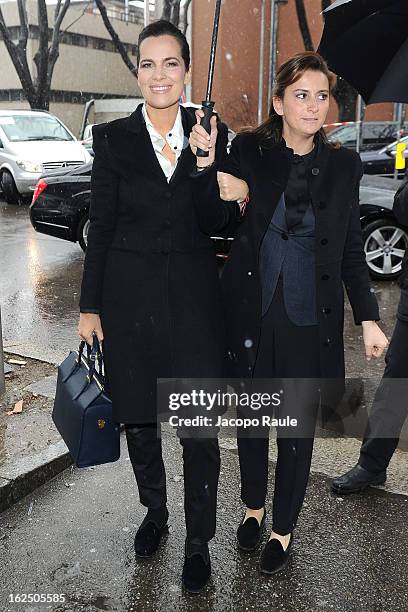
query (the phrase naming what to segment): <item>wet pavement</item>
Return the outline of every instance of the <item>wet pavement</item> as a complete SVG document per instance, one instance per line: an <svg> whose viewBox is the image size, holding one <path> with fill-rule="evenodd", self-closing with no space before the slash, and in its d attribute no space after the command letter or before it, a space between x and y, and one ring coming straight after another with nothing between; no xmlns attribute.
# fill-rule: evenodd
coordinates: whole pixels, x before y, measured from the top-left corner
<svg viewBox="0 0 408 612"><path fill-rule="evenodd" d="M28 206L11 206L0 200L0 289L4 345L12 352L20 352L33 357L57 362L66 354L67 350L77 345L76 329L78 314L79 291L83 260L83 254L79 245L37 233L32 227L29 218Z"/></svg>
<svg viewBox="0 0 408 612"><path fill-rule="evenodd" d="M337 498L329 493L329 479L313 473L296 531L291 561L285 573L273 578L262 577L258 571L259 552L243 554L236 549L235 532L243 511L239 498L238 458L234 451L223 450L218 505L218 531L211 545L213 573L211 584L201 595L192 596L182 592L180 576L183 560L184 525L182 508L183 486L180 447L173 434L166 433L163 442L169 493L170 531L156 557L151 560L135 561L133 549L134 533L144 514L138 500L134 478L123 437L121 458L118 463L87 469L68 469L1 515L0 532L0 553L2 560L0 572L0 609L4 612L16 610L66 612L107 610L113 612L234 612L259 611L314 612L318 611L353 612L402 612L407 609L408 559L408 536L406 528L408 497L372 489L360 496ZM65 603L32 606L8 603L10 593L65 594ZM273 472L271 468L267 524L270 529Z"/></svg>

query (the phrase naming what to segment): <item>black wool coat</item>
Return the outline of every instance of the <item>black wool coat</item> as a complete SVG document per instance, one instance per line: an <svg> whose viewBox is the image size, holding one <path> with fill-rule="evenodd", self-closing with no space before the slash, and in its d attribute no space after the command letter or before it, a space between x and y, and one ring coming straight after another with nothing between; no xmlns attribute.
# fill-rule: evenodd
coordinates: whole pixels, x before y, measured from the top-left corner
<svg viewBox="0 0 408 612"><path fill-rule="evenodd" d="M404 178L394 198L393 211L398 222L408 227L408 170L407 170ZM405 253L402 265L402 271L399 280L400 287L407 291L408 289L408 249Z"/></svg>
<svg viewBox="0 0 408 612"><path fill-rule="evenodd" d="M345 148L336 149L324 142L318 133L315 138L318 148L309 179L312 202L316 224L316 284L319 336L320 371L323 378L344 378L344 357L343 334L344 303L343 288L344 283L354 315L355 323L359 324L364 320L379 320L379 311L375 295L370 286L369 273L363 249L359 211L359 184L362 174L362 165L358 154ZM287 185L292 160L284 141L266 148L259 145L254 134L240 134L234 139L228 159L219 165L220 169L246 181L250 190L250 199L244 216L236 231L230 255L222 275L223 296L227 328L227 339L232 375L239 377L251 377L255 363L260 337L261 315L261 285L259 269L259 253L261 244L279 200ZM197 191L204 201L220 199L216 176L216 167L195 181L201 185Z"/></svg>
<svg viewBox="0 0 408 612"><path fill-rule="evenodd" d="M104 335L104 355L115 420L124 423L156 422L156 379L162 377L222 377L225 360L225 338L220 287L214 245L209 237L227 223L231 209L216 202L198 201L193 188L196 161L187 143L196 116L182 107L182 117L185 134L184 149L169 184L157 159L144 121L141 104L129 117L98 125L93 128L94 158L91 182L90 224L80 300L80 311L100 313ZM219 147L226 148L227 128L220 123L221 137Z"/></svg>

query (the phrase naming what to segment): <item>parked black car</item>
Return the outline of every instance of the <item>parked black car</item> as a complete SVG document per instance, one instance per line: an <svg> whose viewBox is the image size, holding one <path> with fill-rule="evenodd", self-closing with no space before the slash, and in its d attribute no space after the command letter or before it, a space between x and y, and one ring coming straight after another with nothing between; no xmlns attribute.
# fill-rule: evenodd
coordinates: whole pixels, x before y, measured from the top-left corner
<svg viewBox="0 0 408 612"><path fill-rule="evenodd" d="M382 149L396 140L398 131L400 130L400 123L393 121L365 121L362 125L362 142L360 152ZM332 142L340 142L342 146L356 150L357 130L357 126L356 122L346 122L341 125L335 124L330 124L325 126L328 138ZM402 129L401 137L406 136L408 129L408 124L404 123ZM336 126L333 130L332 125Z"/></svg>
<svg viewBox="0 0 408 612"><path fill-rule="evenodd" d="M80 167L70 170L61 170L40 179L37 185L30 208L30 216L33 227L39 232L78 243L85 251L89 224L88 215L90 200L90 180L92 161ZM408 229L397 223L392 211L394 192L393 183L387 179L381 180L364 176L360 192L360 214L363 231L364 247L372 276L381 279L393 279L400 273L403 254L408 245ZM227 258L232 239L215 238L219 259ZM373 185L373 181L382 184Z"/></svg>
<svg viewBox="0 0 408 612"><path fill-rule="evenodd" d="M396 149L397 141L394 142L378 150L363 151L359 154L363 163L365 174L387 177L394 177ZM406 160L406 164L408 164L408 136L406 136L399 142L405 143L407 148L405 149L404 154ZM398 171L398 178L402 180L405 170Z"/></svg>

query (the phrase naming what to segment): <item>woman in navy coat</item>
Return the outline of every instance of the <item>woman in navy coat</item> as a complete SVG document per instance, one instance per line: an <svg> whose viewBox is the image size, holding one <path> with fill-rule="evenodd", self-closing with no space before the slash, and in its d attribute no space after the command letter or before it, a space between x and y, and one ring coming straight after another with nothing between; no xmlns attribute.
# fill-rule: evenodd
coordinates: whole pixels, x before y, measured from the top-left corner
<svg viewBox="0 0 408 612"><path fill-rule="evenodd" d="M292 57L279 68L269 117L260 127L238 135L232 143L231 153L224 163L208 166L196 180L197 194L205 201L218 200L221 206L223 201L241 200L246 212L237 228L231 252L223 273L222 280L231 370L236 377L270 379L344 379L343 312L343 282L348 295L356 324L362 325L367 358L380 356L388 342L377 324L379 314L364 255L359 216L359 184L362 173L362 163L355 152L328 144L322 127L326 120L334 77L318 54L306 52ZM316 392L311 422L302 433L278 430L278 449L271 536L261 555L260 570L266 574L273 574L283 569L288 559L292 536L304 498L310 467L313 444L314 416L319 400ZM253 550L259 543L266 516L265 504L267 491L269 429L251 432L238 431L238 445L241 473L241 498L247 508L238 530L238 544L244 550ZM215 141L216 135L212 134L211 141L198 123L194 128L190 140L193 150L198 146L204 148ZM306 388L294 407L301 421L306 413ZM326 386L321 380L322 401L327 402Z"/></svg>
<svg viewBox="0 0 408 612"><path fill-rule="evenodd" d="M156 551L167 524L166 478L157 426L157 378L222 377L225 354L224 329L218 273L214 246L210 236L228 221L229 207L220 208L217 203L197 201L194 197L192 174L196 173L196 160L188 144L188 137L195 122L195 113L180 106L179 101L189 77L190 57L188 44L183 34L169 22L159 21L144 29L139 37L138 82L145 100L129 117L95 126L93 130L94 161L92 170L90 224L81 293L79 335L90 343L93 331L103 343L104 356L113 405L114 420L125 424L128 448L139 490L140 501L149 510L135 537L135 551L138 556L147 557ZM215 533L216 496L219 471L219 452L216 438L194 439L178 431L183 448L186 526L187 530L183 583L188 590L197 591L203 587L210 575L208 543ZM221 126L220 146L225 148L226 128Z"/></svg>

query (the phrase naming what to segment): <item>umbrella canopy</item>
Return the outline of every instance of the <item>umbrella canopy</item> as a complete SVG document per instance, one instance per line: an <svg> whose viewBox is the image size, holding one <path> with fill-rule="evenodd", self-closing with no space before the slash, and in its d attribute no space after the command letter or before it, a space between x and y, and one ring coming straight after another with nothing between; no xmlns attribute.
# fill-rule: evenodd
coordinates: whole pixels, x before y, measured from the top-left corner
<svg viewBox="0 0 408 612"><path fill-rule="evenodd" d="M393 102L408 103L408 0L338 0L324 11L325 25L318 51L326 60L333 71L342 77L360 93L366 103Z"/></svg>

